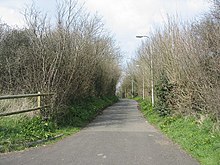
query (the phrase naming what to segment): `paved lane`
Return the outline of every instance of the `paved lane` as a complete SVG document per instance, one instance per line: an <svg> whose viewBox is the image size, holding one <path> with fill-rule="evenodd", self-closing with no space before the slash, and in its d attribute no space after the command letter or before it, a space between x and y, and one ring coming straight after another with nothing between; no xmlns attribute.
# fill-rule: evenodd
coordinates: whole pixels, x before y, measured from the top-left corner
<svg viewBox="0 0 220 165"><path fill-rule="evenodd" d="M132 100L124 99L104 110L102 115L98 116L95 120L79 133L68 137L60 141L55 144L44 147L34 148L27 151L6 154L0 156L0 165L198 165L199 163L193 159L180 149L148 123L145 120L137 108L137 103Z"/></svg>

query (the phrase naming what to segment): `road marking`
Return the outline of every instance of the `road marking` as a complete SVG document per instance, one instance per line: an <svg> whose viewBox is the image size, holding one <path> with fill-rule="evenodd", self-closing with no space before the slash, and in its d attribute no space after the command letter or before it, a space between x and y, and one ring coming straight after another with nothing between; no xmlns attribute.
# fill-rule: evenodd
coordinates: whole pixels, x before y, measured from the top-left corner
<svg viewBox="0 0 220 165"><path fill-rule="evenodd" d="M108 157L102 153L100 153L96 155L100 157L101 155L103 159L106 159Z"/></svg>
<svg viewBox="0 0 220 165"><path fill-rule="evenodd" d="M104 154L103 153L99 153L99 154L96 155L98 156L103 156Z"/></svg>

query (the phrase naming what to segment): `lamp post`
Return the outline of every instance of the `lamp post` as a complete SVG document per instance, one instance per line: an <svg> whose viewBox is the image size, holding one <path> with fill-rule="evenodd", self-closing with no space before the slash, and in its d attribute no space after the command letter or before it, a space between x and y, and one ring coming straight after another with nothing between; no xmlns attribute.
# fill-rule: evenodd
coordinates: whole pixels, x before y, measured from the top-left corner
<svg viewBox="0 0 220 165"><path fill-rule="evenodd" d="M150 66L151 80L151 92L152 106L154 106L154 87L153 72L153 62L152 53L150 53ZM149 36L142 35L138 35L138 36L135 37L138 38L148 38L149 40ZM143 83L144 85L144 82Z"/></svg>
<svg viewBox="0 0 220 165"><path fill-rule="evenodd" d="M132 75L130 74L129 73L129 77L131 77L131 95L133 99L134 97L134 79Z"/></svg>
<svg viewBox="0 0 220 165"><path fill-rule="evenodd" d="M144 101L145 97L145 88L144 90L145 86L144 73L143 69L142 72L142 97ZM140 67L140 65L135 65L138 67Z"/></svg>
<svg viewBox="0 0 220 165"><path fill-rule="evenodd" d="M149 36L139 35L137 35L136 38L143 38L144 37L149 38Z"/></svg>
<svg viewBox="0 0 220 165"><path fill-rule="evenodd" d="M132 83L131 81L132 89L132 98L134 98L134 80L132 76Z"/></svg>

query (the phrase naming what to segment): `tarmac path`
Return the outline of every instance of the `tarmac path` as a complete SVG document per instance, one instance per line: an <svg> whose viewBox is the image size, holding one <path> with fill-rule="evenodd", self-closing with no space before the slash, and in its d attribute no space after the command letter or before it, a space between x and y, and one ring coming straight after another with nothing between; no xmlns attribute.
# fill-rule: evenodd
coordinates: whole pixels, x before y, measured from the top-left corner
<svg viewBox="0 0 220 165"><path fill-rule="evenodd" d="M181 149L146 121L141 113L137 108L137 102L127 99L122 99L117 103L105 109L101 115L97 116L97 118L81 131L62 140L54 144L26 150L25 151L8 153L0 156L0 165L199 165L199 163L188 155Z"/></svg>

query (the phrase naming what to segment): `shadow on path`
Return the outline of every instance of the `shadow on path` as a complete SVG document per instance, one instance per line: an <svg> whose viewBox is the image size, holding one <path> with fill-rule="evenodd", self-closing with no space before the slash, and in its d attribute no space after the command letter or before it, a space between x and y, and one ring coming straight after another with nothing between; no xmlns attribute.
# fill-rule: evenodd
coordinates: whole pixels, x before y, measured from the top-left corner
<svg viewBox="0 0 220 165"><path fill-rule="evenodd" d="M68 137L52 145L32 149L23 152L11 153L1 156L0 161L0 165L68 165L198 165L199 163L188 155L159 132L145 120L140 112L137 108L137 102L127 99L122 99L117 103L103 111L102 115L98 116L96 119L80 132L74 135Z"/></svg>

